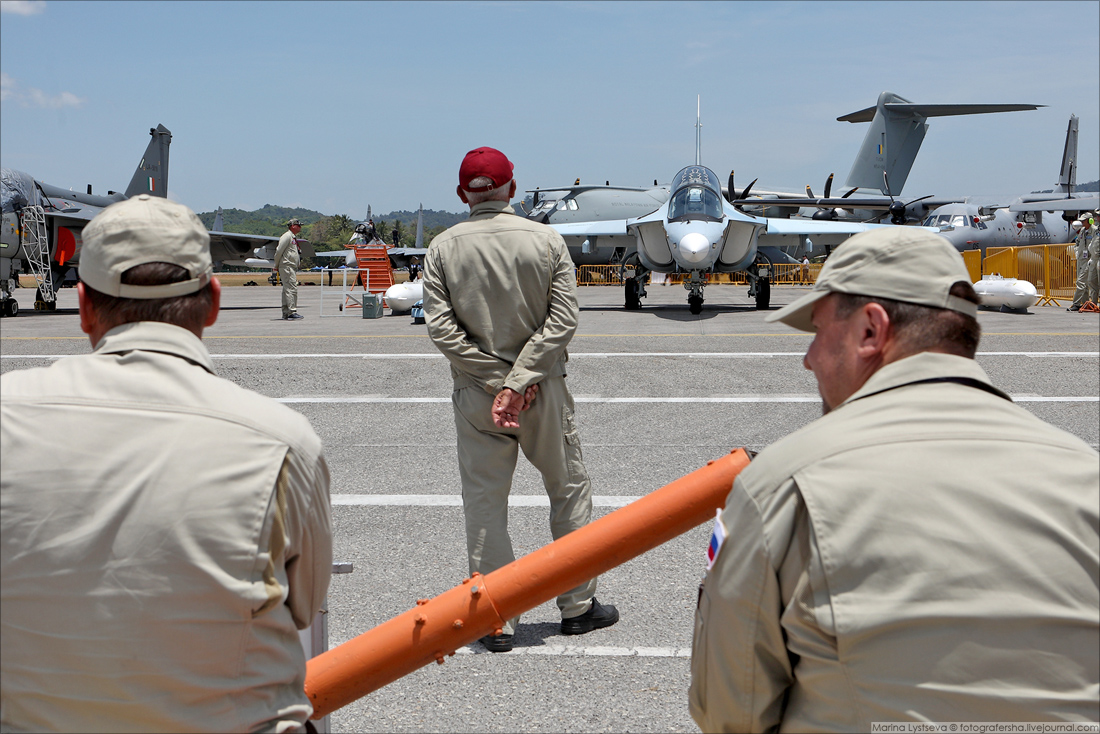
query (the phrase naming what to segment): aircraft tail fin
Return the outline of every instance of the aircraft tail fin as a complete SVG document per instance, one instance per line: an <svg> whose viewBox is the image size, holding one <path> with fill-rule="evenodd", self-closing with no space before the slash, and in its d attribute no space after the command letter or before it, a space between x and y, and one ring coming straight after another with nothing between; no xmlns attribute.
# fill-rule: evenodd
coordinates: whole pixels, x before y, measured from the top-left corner
<svg viewBox="0 0 1100 734"><path fill-rule="evenodd" d="M1015 104L963 104L929 105L915 104L891 92L885 91L880 94L876 105L838 118L837 121L858 122L872 122L846 181L846 186L880 190L885 195L899 195L909 174L928 128L926 121L928 117L949 116L1030 110L1036 109L1043 105ZM889 182L889 191L884 180L884 172Z"/></svg>
<svg viewBox="0 0 1100 734"><path fill-rule="evenodd" d="M701 165L701 128L700 103L701 95L697 95L697 112L696 133L696 144L695 165L697 166Z"/></svg>
<svg viewBox="0 0 1100 734"><path fill-rule="evenodd" d="M421 202L419 207L416 232L415 245L416 248L423 248L423 207Z"/></svg>
<svg viewBox="0 0 1100 734"><path fill-rule="evenodd" d="M1079 118L1071 114L1068 124L1062 160L1059 178L1054 191L1062 193L1072 194L1076 184L1078 137Z"/></svg>
<svg viewBox="0 0 1100 734"><path fill-rule="evenodd" d="M220 232L224 231L223 212L222 208L218 207L212 229L212 231Z"/></svg>
<svg viewBox="0 0 1100 734"><path fill-rule="evenodd" d="M142 194L149 194L154 196L167 197L167 191L169 156L169 147L171 140L171 132L161 124L150 130L151 140L125 192L127 198Z"/></svg>

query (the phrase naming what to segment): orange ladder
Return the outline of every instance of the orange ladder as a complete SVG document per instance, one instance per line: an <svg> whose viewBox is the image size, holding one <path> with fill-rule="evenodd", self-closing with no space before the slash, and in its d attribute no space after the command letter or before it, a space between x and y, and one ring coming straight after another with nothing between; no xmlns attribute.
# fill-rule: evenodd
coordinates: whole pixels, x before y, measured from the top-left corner
<svg viewBox="0 0 1100 734"><path fill-rule="evenodd" d="M387 289L392 286L395 282L392 266L388 254L388 248L381 246L375 247L355 247L355 251L358 268L368 271L367 283L364 284L364 288L367 292L384 294Z"/></svg>

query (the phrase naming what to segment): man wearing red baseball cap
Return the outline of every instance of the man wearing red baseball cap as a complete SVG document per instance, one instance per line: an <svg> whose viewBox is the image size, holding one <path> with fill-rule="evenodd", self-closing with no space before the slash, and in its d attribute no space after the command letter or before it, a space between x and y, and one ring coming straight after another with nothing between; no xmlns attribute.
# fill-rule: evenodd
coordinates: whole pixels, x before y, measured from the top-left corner
<svg viewBox="0 0 1100 734"><path fill-rule="evenodd" d="M487 574L515 560L507 525L508 498L519 449L541 473L551 505L551 531L555 540L589 523L592 511L591 484L582 459L572 397L565 383L568 346L578 322L574 267L562 237L552 228L515 215L509 203L516 191L512 164L501 151L484 146L468 152L460 166L457 196L470 207L470 217L432 240L424 264L424 314L430 338L450 362L454 386L453 399L470 571ZM618 610L595 600L596 578L558 597L562 634L582 634L617 623ZM518 617L481 642L492 652L511 651Z"/></svg>

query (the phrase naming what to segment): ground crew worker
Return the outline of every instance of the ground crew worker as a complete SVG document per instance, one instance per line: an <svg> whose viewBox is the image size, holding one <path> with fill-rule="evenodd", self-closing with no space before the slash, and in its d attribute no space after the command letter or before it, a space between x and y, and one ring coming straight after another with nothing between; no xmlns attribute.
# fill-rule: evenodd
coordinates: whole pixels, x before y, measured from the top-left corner
<svg viewBox="0 0 1100 734"><path fill-rule="evenodd" d="M1095 305L1100 305L1100 238L1097 231L1097 223L1095 215L1091 212L1086 215L1083 223L1087 229L1089 260L1088 269L1086 278L1088 290L1088 300Z"/></svg>
<svg viewBox="0 0 1100 734"><path fill-rule="evenodd" d="M980 336L976 297L961 255L943 238L929 232L901 227L859 233L838 247L826 262L811 292L767 317L816 334L803 362L814 372L826 415L762 451L736 479L712 536L713 559L700 590L692 655L691 714L703 731L872 731L872 722L1034 721L1055 720L1097 721L1100 716L1100 456L1082 440L1042 422L993 385L974 359Z"/></svg>
<svg viewBox="0 0 1100 734"><path fill-rule="evenodd" d="M292 219L287 222L288 231L280 237L275 256L275 262L282 284L282 316L284 320L299 320L305 318L297 310L297 271L300 261L300 250L295 237L301 232L301 222L297 219Z"/></svg>
<svg viewBox="0 0 1100 734"><path fill-rule="evenodd" d="M106 208L85 227L77 288L81 325L95 349L91 354L62 358L48 367L9 372L0 377L0 721L3 731L302 731L313 708L304 692L305 656L297 632L310 624L324 601L332 565L329 477L320 441L305 418L284 406L214 375L212 361L200 337L219 315L220 285L213 276L208 234L199 218L183 205L144 194Z"/></svg>
<svg viewBox="0 0 1100 734"><path fill-rule="evenodd" d="M507 525L508 499L519 447L542 475L551 506L551 531L555 540L589 523L592 511L591 484L582 458L572 396L565 384L567 347L576 329L578 317L573 265L563 239L552 228L515 215L508 203L516 192L512 163L499 151L485 146L467 153L460 167L458 197L470 207L470 218L434 238L425 257L423 279L425 319L430 337L451 364L454 409L470 572L488 573L515 560ZM596 578L558 596L562 634L581 634L617 623L618 610L595 600ZM511 651L518 617L507 621L500 633L481 639L490 652Z"/></svg>
<svg viewBox="0 0 1100 734"><path fill-rule="evenodd" d="M1071 231L1076 232L1075 241L1076 275L1074 296L1071 306L1066 309L1069 311L1078 311L1087 299L1087 274L1089 261L1087 229L1081 220L1074 220L1071 224Z"/></svg>

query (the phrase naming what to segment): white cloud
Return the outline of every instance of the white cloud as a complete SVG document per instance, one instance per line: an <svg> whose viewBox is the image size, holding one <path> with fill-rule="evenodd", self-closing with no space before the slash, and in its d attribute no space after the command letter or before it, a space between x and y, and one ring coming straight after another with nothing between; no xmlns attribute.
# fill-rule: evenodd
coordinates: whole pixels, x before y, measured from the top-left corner
<svg viewBox="0 0 1100 734"><path fill-rule="evenodd" d="M0 12L28 16L42 13L45 9L46 4L45 0L0 0Z"/></svg>
<svg viewBox="0 0 1100 734"><path fill-rule="evenodd" d="M81 107L87 100L67 91L54 95L50 95L40 89L34 88L21 89L17 81L5 72L0 72L0 100L17 102L24 107L33 107L50 109L77 108Z"/></svg>

